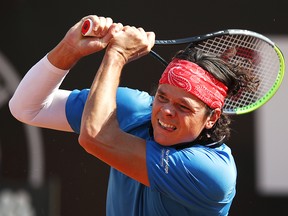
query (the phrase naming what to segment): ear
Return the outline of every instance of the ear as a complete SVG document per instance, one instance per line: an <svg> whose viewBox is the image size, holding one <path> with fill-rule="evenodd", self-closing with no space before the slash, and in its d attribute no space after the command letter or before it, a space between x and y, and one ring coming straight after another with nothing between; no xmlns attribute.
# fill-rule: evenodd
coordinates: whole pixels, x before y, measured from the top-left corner
<svg viewBox="0 0 288 216"><path fill-rule="evenodd" d="M221 113L221 109L219 108L215 108L217 109L214 109L212 113L207 119L205 126L206 129L211 129L219 118L220 118Z"/></svg>

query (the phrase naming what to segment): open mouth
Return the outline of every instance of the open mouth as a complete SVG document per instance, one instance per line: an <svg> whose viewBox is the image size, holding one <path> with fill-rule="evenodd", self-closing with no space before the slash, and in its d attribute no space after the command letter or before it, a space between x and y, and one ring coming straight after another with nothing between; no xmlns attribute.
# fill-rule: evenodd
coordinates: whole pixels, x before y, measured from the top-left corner
<svg viewBox="0 0 288 216"><path fill-rule="evenodd" d="M176 127L173 125L165 123L158 119L158 122L161 127L162 128L169 131L173 131L176 130Z"/></svg>

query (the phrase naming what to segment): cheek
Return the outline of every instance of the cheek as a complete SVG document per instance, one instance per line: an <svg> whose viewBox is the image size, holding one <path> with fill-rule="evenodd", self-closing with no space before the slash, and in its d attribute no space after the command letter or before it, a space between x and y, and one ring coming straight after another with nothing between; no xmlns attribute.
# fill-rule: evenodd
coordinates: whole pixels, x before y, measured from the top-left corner
<svg viewBox="0 0 288 216"><path fill-rule="evenodd" d="M162 104L156 101L154 101L152 107L152 115L155 115L161 110Z"/></svg>
<svg viewBox="0 0 288 216"><path fill-rule="evenodd" d="M183 125L186 126L187 133L191 133L190 134L197 137L205 127L206 122L207 121L202 118L193 117L185 119L183 119Z"/></svg>
<svg viewBox="0 0 288 216"><path fill-rule="evenodd" d="M151 121L152 125L157 121L156 114L157 116L157 110L160 108L156 107L158 106L153 104L152 109L151 117Z"/></svg>

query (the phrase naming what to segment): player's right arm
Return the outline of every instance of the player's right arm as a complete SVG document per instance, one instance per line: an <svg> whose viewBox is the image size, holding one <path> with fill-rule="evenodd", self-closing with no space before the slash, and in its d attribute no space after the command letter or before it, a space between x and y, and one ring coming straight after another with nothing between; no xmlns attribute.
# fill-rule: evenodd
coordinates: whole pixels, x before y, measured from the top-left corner
<svg viewBox="0 0 288 216"><path fill-rule="evenodd" d="M13 116L20 121L30 125L64 131L73 131L67 121L65 111L65 105L70 92L70 91L58 89L60 86L66 75L73 66L83 57L104 49L111 39L111 35L109 32L110 27L117 25L117 27L122 28L122 24L114 24L111 18L107 18L95 16L87 16L70 28L70 29L65 36L54 49L31 68L21 81L14 94L9 102L9 107ZM95 37L83 37L81 34L81 28L83 21L88 18L93 20L93 21Z"/></svg>
<svg viewBox="0 0 288 216"><path fill-rule="evenodd" d="M56 67L50 63L46 56L45 56L31 68L21 81L9 102L9 107L12 114L16 119L24 123L34 126L66 131L72 131L66 119L65 108L66 101L71 91L62 90L58 89L69 70L63 70Z"/></svg>

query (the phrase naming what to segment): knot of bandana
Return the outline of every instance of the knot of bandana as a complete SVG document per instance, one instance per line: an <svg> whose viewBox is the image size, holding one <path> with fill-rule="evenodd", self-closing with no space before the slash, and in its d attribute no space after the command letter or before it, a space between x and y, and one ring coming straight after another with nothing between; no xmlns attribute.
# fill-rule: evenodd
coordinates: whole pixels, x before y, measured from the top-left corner
<svg viewBox="0 0 288 216"><path fill-rule="evenodd" d="M169 84L181 88L190 93L198 98L206 104L212 109L219 108L223 108L225 98L227 94L227 87L223 83L219 81L211 74L196 64L192 62L185 60L175 58L168 66L167 66L160 79L158 84Z"/></svg>

